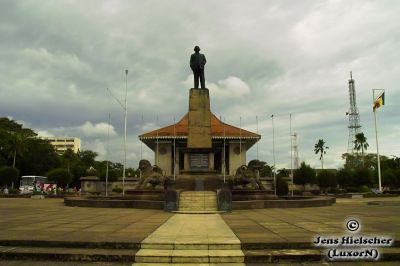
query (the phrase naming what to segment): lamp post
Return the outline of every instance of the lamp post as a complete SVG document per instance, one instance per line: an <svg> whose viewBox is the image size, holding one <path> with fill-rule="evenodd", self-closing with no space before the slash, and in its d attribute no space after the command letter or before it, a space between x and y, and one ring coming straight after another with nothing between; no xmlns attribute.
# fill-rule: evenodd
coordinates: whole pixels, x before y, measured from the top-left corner
<svg viewBox="0 0 400 266"><path fill-rule="evenodd" d="M123 105L120 100L114 96L110 89L108 87L107 89L112 97L113 97L122 108L124 111L124 155L123 174L123 178L122 189L123 197L125 194L125 176L127 160L126 140L127 138L127 82L128 70L125 70L125 79L126 83L125 94L125 102Z"/></svg>
<svg viewBox="0 0 400 266"><path fill-rule="evenodd" d="M109 133L111 120L111 116L109 112L108 126L107 135L107 143L106 160L106 176L105 192L107 198L108 196L108 184L109 166Z"/></svg>

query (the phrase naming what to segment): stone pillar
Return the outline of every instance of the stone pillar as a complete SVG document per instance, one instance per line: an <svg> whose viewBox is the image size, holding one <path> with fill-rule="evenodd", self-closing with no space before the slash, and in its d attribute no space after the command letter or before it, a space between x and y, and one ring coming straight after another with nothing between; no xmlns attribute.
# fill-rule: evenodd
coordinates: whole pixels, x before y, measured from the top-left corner
<svg viewBox="0 0 400 266"><path fill-rule="evenodd" d="M214 153L209 153L209 168L210 170L214 170Z"/></svg>
<svg viewBox="0 0 400 266"><path fill-rule="evenodd" d="M171 165L172 163L171 159L172 155L173 149L171 145L171 141L159 141L158 149L158 154L159 158L158 159L158 165L167 175L171 175L172 173Z"/></svg>
<svg viewBox="0 0 400 266"><path fill-rule="evenodd" d="M242 146L242 150L240 155L240 145L239 141L231 141L229 144L229 174L233 175L238 168L242 165L246 165L246 146L244 141L241 142Z"/></svg>
<svg viewBox="0 0 400 266"><path fill-rule="evenodd" d="M211 131L211 115L210 108L209 89L190 89L189 102L189 112L188 119L189 123L188 128L188 141L187 148L212 148Z"/></svg>
<svg viewBox="0 0 400 266"><path fill-rule="evenodd" d="M184 154L184 170L189 170L189 155L186 151Z"/></svg>

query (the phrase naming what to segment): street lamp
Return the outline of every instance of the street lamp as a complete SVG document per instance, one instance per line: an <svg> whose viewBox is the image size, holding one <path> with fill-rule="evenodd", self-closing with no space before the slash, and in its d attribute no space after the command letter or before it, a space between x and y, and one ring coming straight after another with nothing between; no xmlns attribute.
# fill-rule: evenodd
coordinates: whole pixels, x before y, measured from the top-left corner
<svg viewBox="0 0 400 266"><path fill-rule="evenodd" d="M127 158L126 140L127 138L127 82L128 70L125 70L125 79L126 83L125 94L125 99L124 106L119 99L115 97L109 88L107 88L107 89L111 95L117 102L122 108L124 111L124 155L123 174L123 178L122 189L123 197L125 194L125 182Z"/></svg>

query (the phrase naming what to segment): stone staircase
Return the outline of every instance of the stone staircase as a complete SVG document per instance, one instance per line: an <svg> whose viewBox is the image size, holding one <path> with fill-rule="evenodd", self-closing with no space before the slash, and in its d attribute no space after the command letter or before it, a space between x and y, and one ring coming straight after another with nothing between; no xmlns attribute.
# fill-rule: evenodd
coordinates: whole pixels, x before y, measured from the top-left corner
<svg viewBox="0 0 400 266"><path fill-rule="evenodd" d="M152 244L143 245L142 249L136 253L134 266L137 266L163 263L167 264L171 263L175 265L178 263L191 263L197 265L201 263L208 265L209 263L216 264L220 263L236 265L244 265L244 256L243 252L240 248L240 244L213 244L211 245L206 243L202 244L201 243L193 244L186 244L182 243L182 244L173 245L167 249L160 249L161 246L156 244L152 245ZM163 248L167 248L166 244Z"/></svg>
<svg viewBox="0 0 400 266"><path fill-rule="evenodd" d="M182 264L187 265L211 265L222 263L225 265L244 265L244 255L242 250L240 241L230 229L218 214L176 214L141 243L141 249L136 253L134 265L139 266L169 264L178 265Z"/></svg>
<svg viewBox="0 0 400 266"><path fill-rule="evenodd" d="M202 213L217 212L217 201L216 192L212 191L185 191L180 193L179 200L179 207L178 212L183 213L183 212L188 213Z"/></svg>

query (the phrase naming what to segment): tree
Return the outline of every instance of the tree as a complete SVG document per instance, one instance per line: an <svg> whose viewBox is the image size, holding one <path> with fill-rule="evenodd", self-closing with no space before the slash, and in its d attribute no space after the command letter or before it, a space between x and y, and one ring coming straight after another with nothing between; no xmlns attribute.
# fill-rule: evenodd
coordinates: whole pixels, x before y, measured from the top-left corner
<svg viewBox="0 0 400 266"><path fill-rule="evenodd" d="M277 177L288 177L290 174L289 170L288 170L284 168L279 170L278 171Z"/></svg>
<svg viewBox="0 0 400 266"><path fill-rule="evenodd" d="M327 187L328 188L335 187L337 186L337 179L335 173L331 171L325 170L323 170L318 173L318 184L322 191L326 192Z"/></svg>
<svg viewBox="0 0 400 266"><path fill-rule="evenodd" d="M325 141L323 139L319 139L317 143L315 144L314 149L315 154L321 153L320 154L320 158L322 166L322 170L323 168L323 155L326 154L326 150L330 148L326 146L325 145Z"/></svg>
<svg viewBox="0 0 400 266"><path fill-rule="evenodd" d="M262 164L262 166L259 173L260 177L272 176L272 167L267 164L267 162L263 161L259 161L260 164Z"/></svg>
<svg viewBox="0 0 400 266"><path fill-rule="evenodd" d="M13 164L12 164L15 169L16 159L17 155L23 156L22 155L26 150L26 146L28 139L36 135L37 134L33 133L29 128L29 130L25 129L22 129L11 134L10 139L10 145L12 150Z"/></svg>
<svg viewBox="0 0 400 266"><path fill-rule="evenodd" d="M351 171L347 168L341 168L343 169L339 169L339 170L336 174L336 178L339 185L343 188L347 188L347 187L352 185L353 183L353 175Z"/></svg>
<svg viewBox="0 0 400 266"><path fill-rule="evenodd" d="M19 175L19 170L13 167L5 166L0 168L0 184L3 185L7 186L11 184L13 185L18 179Z"/></svg>
<svg viewBox="0 0 400 266"><path fill-rule="evenodd" d="M360 151L361 148L362 153L362 157L364 161L364 150L367 150L369 146L368 142L367 144L367 139L364 135L364 133L359 133L355 135L354 148L355 149L358 151Z"/></svg>
<svg viewBox="0 0 400 266"><path fill-rule="evenodd" d="M288 194L289 190L287 182L282 178L283 177L278 176L276 182L276 191L277 195L281 196L286 195Z"/></svg>
<svg viewBox="0 0 400 266"><path fill-rule="evenodd" d="M98 155L99 154L95 152L90 150L84 150L79 153L80 160L83 164L89 168L90 167L94 167L96 162L95 159Z"/></svg>
<svg viewBox="0 0 400 266"><path fill-rule="evenodd" d="M78 162L80 158L79 157L72 149L67 149L61 156L61 161L63 162L63 166L66 167L67 170L70 174L72 165Z"/></svg>
<svg viewBox="0 0 400 266"><path fill-rule="evenodd" d="M60 159L54 148L49 141L37 138L32 138L27 141L26 145L26 149L20 161L20 167L21 175L45 175L49 170L57 168L61 165Z"/></svg>
<svg viewBox="0 0 400 266"><path fill-rule="evenodd" d="M395 169L386 169L386 170L382 172L382 182L384 186L392 188L395 188L397 184L397 179L396 175L398 171Z"/></svg>
<svg viewBox="0 0 400 266"><path fill-rule="evenodd" d="M64 187L71 182L72 178L72 176L67 169L61 168L57 168L50 171L46 174L49 179L53 181L56 181L59 186Z"/></svg>
<svg viewBox="0 0 400 266"><path fill-rule="evenodd" d="M303 185L305 192L305 184L310 183L315 183L315 176L316 178L315 170L308 165L305 164L305 162L302 162L299 168L294 171L294 183L296 184Z"/></svg>
<svg viewBox="0 0 400 266"><path fill-rule="evenodd" d="M22 155L26 149L26 142L31 138L37 135L33 130L27 128L23 128L21 124L19 124L14 121L7 118L0 118L0 155L4 158L12 158L12 166L16 168L16 162L17 156L22 156Z"/></svg>
<svg viewBox="0 0 400 266"><path fill-rule="evenodd" d="M365 168L360 168L355 171L354 176L354 184L358 186L371 186L372 182L371 171L368 169L364 167Z"/></svg>

